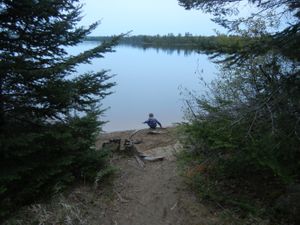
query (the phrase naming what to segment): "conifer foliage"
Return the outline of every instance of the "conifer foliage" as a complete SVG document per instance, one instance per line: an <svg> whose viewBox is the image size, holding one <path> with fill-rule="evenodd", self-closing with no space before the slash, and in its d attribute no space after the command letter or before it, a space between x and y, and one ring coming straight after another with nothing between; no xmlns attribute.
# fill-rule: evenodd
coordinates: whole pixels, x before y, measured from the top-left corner
<svg viewBox="0 0 300 225"><path fill-rule="evenodd" d="M215 46L214 58L219 58L222 68L221 77L212 85L210 98L201 97L196 100L200 118L191 118L195 122L195 129L199 129L196 136L199 143L200 139L214 149L231 150L236 149L234 156L235 162L240 161L234 171L249 170L247 164L251 163L258 167L271 170L273 175L280 177L286 183L299 182L299 133L300 91L299 87L300 75L299 67L300 33L300 5L299 1L290 0L286 1L252 0L247 2L256 6L259 12L251 14L248 18L228 19L228 15L232 15L235 5L242 0L179 0L180 5L188 9L195 8L214 13L216 22L228 29L229 33L243 37L245 41L239 46L228 46L227 52L218 46ZM205 132L205 123L209 124ZM285 18L291 19L287 24ZM234 168L233 163L229 167Z"/></svg>
<svg viewBox="0 0 300 225"><path fill-rule="evenodd" d="M112 47L117 44L119 37L115 37L109 42L105 42L94 48L75 56L68 55L65 49L78 43L96 27L98 23L93 24L86 28L76 25L80 20L81 6L78 0L0 0L0 7L0 133L0 218L19 207L58 191L77 177L90 178L105 166L103 153L95 151L94 146L95 137L104 122L99 122L99 117L103 111L99 109L99 102L111 92L107 91L115 84L108 81L111 76L107 75L107 71L91 72L80 74L76 74L76 66L81 63L89 63L93 57L103 57L103 53L112 51Z"/></svg>
<svg viewBox="0 0 300 225"><path fill-rule="evenodd" d="M215 16L214 20L228 29L229 34L233 34L243 38L240 45L224 45L215 46L215 53L213 58L218 60L221 69L219 77L210 85L209 94L205 96L191 96L195 107L189 110L190 122L185 128L188 143L194 147L191 154L198 154L201 163L209 165L203 176L198 180L201 188L206 191L211 198L217 199L212 191L218 193L221 199L232 205L249 210L253 213L262 213L243 206L245 199L257 208L263 205L268 213L275 213L275 204L279 198L285 191L286 186L300 183L300 166L299 162L300 152L300 69L299 65L300 37L300 2L293 0L282 1L272 0L256 0L242 1L254 5L257 11L246 18L231 19L235 4L242 0L179 0L180 4L188 9L193 8L201 9L207 12L212 12ZM288 224L298 223L292 209L290 214L278 219L289 220ZM274 218L282 215L278 213ZM290 19L286 23L286 18Z"/></svg>

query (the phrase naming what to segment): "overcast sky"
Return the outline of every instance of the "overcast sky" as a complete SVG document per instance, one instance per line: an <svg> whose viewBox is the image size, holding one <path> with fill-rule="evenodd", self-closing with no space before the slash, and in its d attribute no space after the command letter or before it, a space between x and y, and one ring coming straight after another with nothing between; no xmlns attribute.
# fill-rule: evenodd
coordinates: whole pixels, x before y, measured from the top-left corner
<svg viewBox="0 0 300 225"><path fill-rule="evenodd" d="M137 35L142 34L151 35L172 33L176 35L179 33L184 34L188 32L194 35L214 35L215 33L214 29L221 30L221 28L210 20L211 16L196 10L191 10L187 11L183 7L179 6L177 0L80 0L84 4L83 11L83 17L81 24L86 25L90 24L101 19L101 24L91 35L113 35L132 31L131 35Z"/></svg>

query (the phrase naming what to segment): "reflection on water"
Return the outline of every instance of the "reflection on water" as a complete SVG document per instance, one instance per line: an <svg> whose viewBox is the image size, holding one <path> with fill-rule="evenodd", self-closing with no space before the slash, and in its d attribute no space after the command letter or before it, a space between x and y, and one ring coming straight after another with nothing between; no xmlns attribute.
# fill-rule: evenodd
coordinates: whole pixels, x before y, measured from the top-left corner
<svg viewBox="0 0 300 225"><path fill-rule="evenodd" d="M135 48L128 46L119 46L115 48L116 52L112 53L107 53L103 59L94 59L90 65L82 65L78 66L77 71L81 73L87 71L110 70L110 74L117 75L111 79L118 84L113 89L114 93L106 98L103 102L103 106L108 108L102 120L106 120L110 121L104 127L104 131L114 131L121 130L145 128L145 124L141 123L147 119L148 112L152 112L165 127L181 121L183 116L182 107L184 104L179 89L181 87L200 92L203 86L199 85L199 75L196 71L204 70L201 74L206 81L210 81L216 72L215 65L208 60L206 55L201 55L194 52L187 52L177 49L173 50L146 48ZM77 46L68 50L69 53L76 54L90 48L94 47L97 43L93 42L85 42Z"/></svg>
<svg viewBox="0 0 300 225"><path fill-rule="evenodd" d="M196 53L198 52L194 50L187 46L185 47L172 47L162 46L158 48L157 47L153 47L150 45L136 45L132 44L129 46L130 45L121 45L127 47L131 47L135 48L142 49L145 51L151 50L155 50L158 54L160 52L165 53L169 55L175 54L180 55L189 56L194 53Z"/></svg>

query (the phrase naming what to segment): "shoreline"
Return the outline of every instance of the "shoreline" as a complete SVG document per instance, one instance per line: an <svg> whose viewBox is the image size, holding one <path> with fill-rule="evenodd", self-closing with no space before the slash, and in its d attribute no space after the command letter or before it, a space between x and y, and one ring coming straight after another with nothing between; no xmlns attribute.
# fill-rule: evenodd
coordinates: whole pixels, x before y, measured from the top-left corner
<svg viewBox="0 0 300 225"><path fill-rule="evenodd" d="M109 141L113 139L121 139L122 144L125 140L133 139L131 140L137 140L142 143L140 145L147 149L152 148L164 146L176 143L178 138L176 137L175 133L177 126L171 126L167 127L152 129L148 128L142 129L138 129L118 131L108 132L103 132L98 135L96 139L96 148L101 148L102 144ZM150 131L157 131L158 133L156 134L150 133ZM144 144L147 143L149 144Z"/></svg>
<svg viewBox="0 0 300 225"><path fill-rule="evenodd" d="M173 129L177 127L177 125L173 125L175 126L168 126L160 128L161 127L155 128L157 129L145 128L129 129L120 130L112 131L101 131L99 135L103 135L117 133L122 133L127 132L125 133L132 132L141 131L148 130L152 130L156 131L154 130L160 131L164 130Z"/></svg>

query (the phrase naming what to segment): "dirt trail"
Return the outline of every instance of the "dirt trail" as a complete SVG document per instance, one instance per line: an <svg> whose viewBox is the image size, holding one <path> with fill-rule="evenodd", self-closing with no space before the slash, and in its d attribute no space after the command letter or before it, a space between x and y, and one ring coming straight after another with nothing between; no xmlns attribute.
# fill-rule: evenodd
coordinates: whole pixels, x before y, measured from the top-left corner
<svg viewBox="0 0 300 225"><path fill-rule="evenodd" d="M174 128L161 129L159 134L148 134L149 130L145 129L135 134L133 138L140 144L136 144L138 151L151 156L165 156L164 160L153 162L145 162L145 167L141 167L134 157L124 154L116 153L111 160L112 164L119 168L115 175L108 180L109 182L100 182L98 187L88 184L79 184L68 192L57 196L47 203L35 204L29 207L25 207L11 222L3 223L6 225L29 225L33 224L78 225L221 225L220 221L214 210L200 203L185 182L183 177L178 174L175 153L180 151L181 147L174 134ZM99 148L105 141L116 138L128 139L133 131L125 131L123 132L117 132L101 135L96 144Z"/></svg>
<svg viewBox="0 0 300 225"><path fill-rule="evenodd" d="M173 134L173 127L168 129L160 130L161 134L148 134L148 130L143 130L132 137L141 143L137 145L139 151L149 155L162 155L166 157L163 161L151 162L146 162L144 169L139 165L134 157L122 156L120 155L113 159L112 163L120 169L115 178L113 184L113 195L110 200L94 213L93 218L99 222L94 224L111 225L207 225L220 224L214 214L205 206L198 202L194 194L190 192L183 179L178 173L174 155L175 151L179 151L180 146ZM102 136L98 143L99 146L103 141L114 138L121 138L122 140L129 137L132 131L118 132L107 134Z"/></svg>
<svg viewBox="0 0 300 225"><path fill-rule="evenodd" d="M49 225L204 225L247 224L269 224L269 222L251 218L246 224L235 217L231 217L220 204L218 210L200 202L186 182L184 176L179 176L175 154L182 149L174 133L175 128L168 128L166 129L161 129L159 134L150 134L148 129L142 130L134 135L132 139L135 141L135 145L138 151L150 156L164 156L164 160L160 161L150 162L146 161L144 168L139 164L134 156L118 152L114 153L111 162L118 169L114 176L109 176L105 183L100 181L97 186L83 183L77 184L64 193L55 196L48 202L38 203L25 207L12 218L4 223L4 225L30 225L34 224ZM104 142L114 139L119 139L124 140L130 137L133 131L124 131L105 134L101 135L95 145L100 148Z"/></svg>

